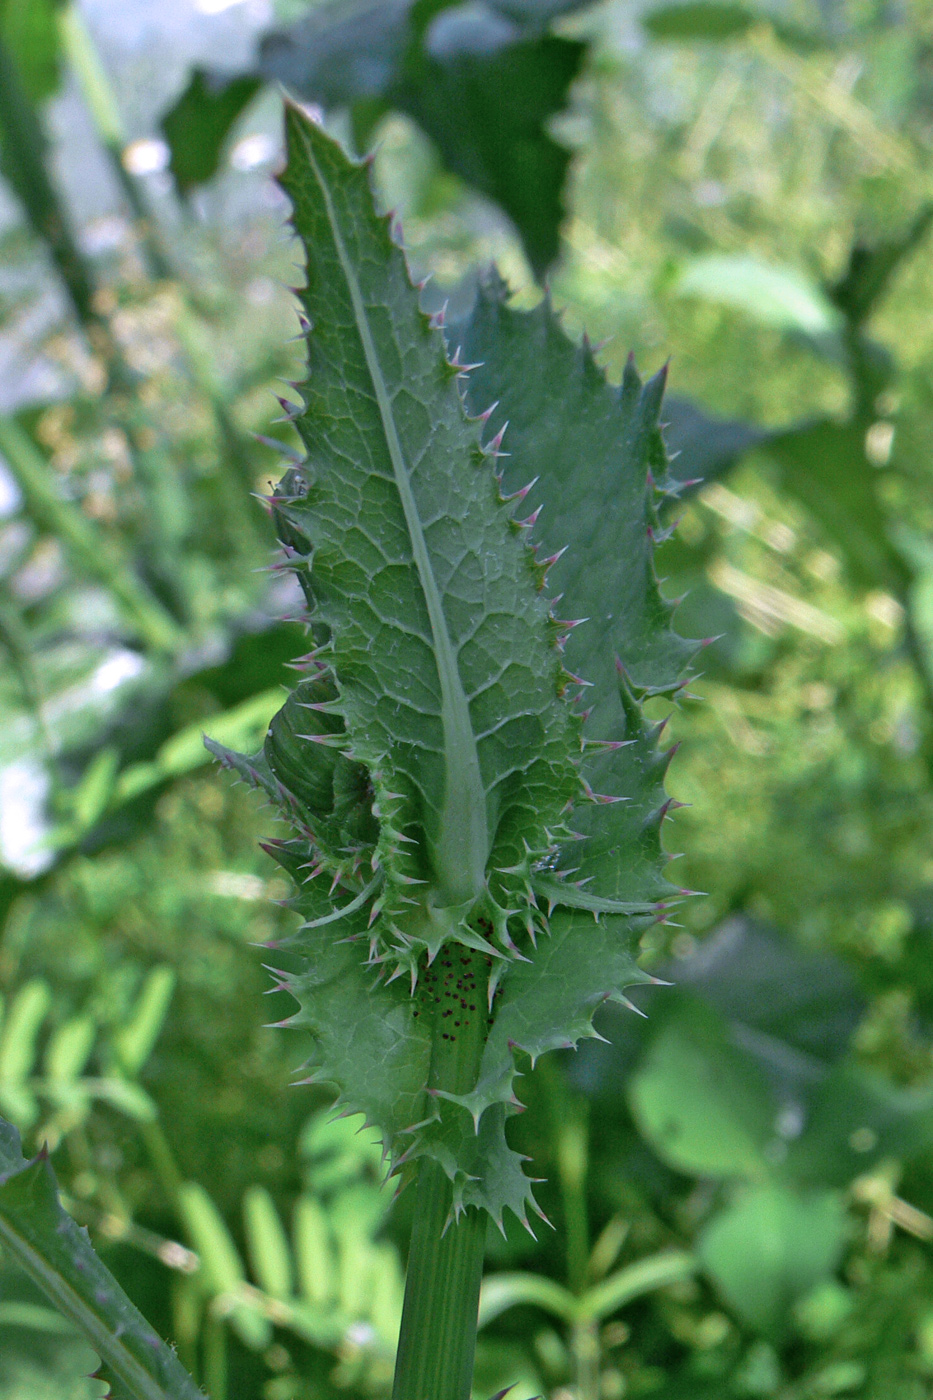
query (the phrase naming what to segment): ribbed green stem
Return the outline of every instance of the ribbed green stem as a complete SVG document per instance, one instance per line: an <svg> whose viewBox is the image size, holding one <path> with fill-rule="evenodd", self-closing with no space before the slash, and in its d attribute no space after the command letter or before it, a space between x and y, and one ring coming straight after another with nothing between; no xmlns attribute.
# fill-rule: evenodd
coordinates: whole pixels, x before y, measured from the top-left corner
<svg viewBox="0 0 933 1400"><path fill-rule="evenodd" d="M455 1223L451 1218L452 1186L441 1165L426 1157L420 1164L393 1395L393 1400L470 1400L486 1227L486 1216L474 1207L465 1211ZM485 1010L489 960L461 945L448 945L422 979L426 1007L432 1007L434 1023L430 1085L454 1093L466 1093L475 1085L487 1029ZM460 986L467 985L480 1013L455 1017L449 1006L462 1005Z"/></svg>
<svg viewBox="0 0 933 1400"><path fill-rule="evenodd" d="M457 1224L446 1226L451 1206L451 1186L440 1164L426 1159L421 1165L416 1194L415 1211L393 1395L393 1400L470 1400L486 1225L482 1213L474 1209L468 1210Z"/></svg>

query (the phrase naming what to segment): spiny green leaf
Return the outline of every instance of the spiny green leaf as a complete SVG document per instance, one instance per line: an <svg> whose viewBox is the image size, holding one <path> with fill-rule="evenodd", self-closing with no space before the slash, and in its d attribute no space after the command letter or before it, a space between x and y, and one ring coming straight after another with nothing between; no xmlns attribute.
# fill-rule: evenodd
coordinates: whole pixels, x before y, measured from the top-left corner
<svg viewBox="0 0 933 1400"><path fill-rule="evenodd" d="M467 383L467 400L473 409L495 405L489 426L505 429L504 491L525 491L523 508L530 509L536 538L550 555L564 549L548 577L570 629L563 646L567 666L591 686L585 697L590 708L582 775L593 791L613 801L577 807L573 824L586 839L561 849L559 867L572 870L576 881L595 877L593 893L621 900L655 900L673 891L664 878L659 829L664 810L663 775L669 758L656 749L661 729L644 723L637 696L675 693L696 646L671 630L672 604L663 599L654 570L653 551L660 535L654 497L677 488L668 483L667 458L658 424L664 373L643 385L629 362L620 388L611 387L586 344L578 348L566 337L546 299L531 313L510 308L505 284L493 274L480 284L470 316L449 328L448 338L475 367Z"/></svg>
<svg viewBox="0 0 933 1400"><path fill-rule="evenodd" d="M378 824L372 812L373 794L366 767L347 758L338 748L324 742L308 744L309 734L324 741L330 736L342 736L344 729L342 718L330 709L337 703L337 690L327 675L300 683L270 725L263 752L271 772L306 813L316 846L330 849L335 866L340 863L340 852L370 853L378 837Z"/></svg>
<svg viewBox="0 0 933 1400"><path fill-rule="evenodd" d="M308 254L309 375L294 414L309 459L286 474L272 499L279 537L307 595L314 648L300 664L310 673L275 721L262 756L219 755L272 798L298 835L267 848L292 875L303 925L287 944L302 966L279 977L301 1008L288 1022L313 1031L312 1079L333 1083L340 1103L378 1126L396 1172L430 1156L452 1181L452 1213L479 1206L501 1225L506 1207L526 1221L532 1185L505 1137L519 1053L532 1057L591 1035L594 1009L645 976L632 959L631 938L657 915L657 901L673 888L663 878L664 753L639 704L644 695L674 695L694 645L674 636L653 566L658 501L671 491L658 421L663 375L643 386L631 365L619 390L609 386L588 352L567 341L547 305L528 315L509 310L501 284L492 281L457 336L474 367L461 400L464 354L448 356L418 307L401 253L376 215L366 173L299 112L288 114L289 164L284 180ZM335 826L340 765L359 773L356 806L379 824L374 848ZM581 756L577 723L565 694L591 685L590 744ZM542 592L547 571L563 594L562 613L590 619L578 627L554 621ZM535 492L546 510L540 523L514 521L516 505ZM493 468L506 419L509 435L504 498ZM531 529L554 557L541 561L528 544ZM562 669L560 646L578 675Z"/></svg>
<svg viewBox="0 0 933 1400"><path fill-rule="evenodd" d="M533 532L545 551L565 550L548 575L548 587L561 597L561 616L587 621L573 628L564 645L568 667L579 670L594 688L596 706L586 732L600 730L600 709L615 710L615 657L621 658L634 685L653 694L675 688L696 647L670 630L673 607L662 599L652 565L657 527L646 482L652 472L657 490L666 490L667 459L658 425L664 373L643 386L630 362L620 388L609 384L586 342L580 347L568 338L546 298L531 312L509 306L507 285L493 272L480 282L470 314L446 327L448 344L473 366L466 382L467 404L474 413L493 407L488 429L503 432L503 490L508 494L528 488L522 499L523 510L541 513Z"/></svg>
<svg viewBox="0 0 933 1400"><path fill-rule="evenodd" d="M491 454L481 446L481 423L466 420L455 369L446 358L442 338L418 309L402 252L391 241L387 222L375 216L367 169L351 163L327 136L293 106L287 116L289 163L282 181L294 204L294 222L306 247L308 284L300 296L314 331L309 340L309 378L299 387L305 405L295 418L310 458L276 499L278 513L311 543L314 617L331 631L324 653L335 677L349 758L366 764L373 782L392 931L401 945L431 946L431 935L405 915L406 881L427 881L437 906L471 907L484 893L488 871L523 865L547 851L575 788L578 741L571 711L559 695L565 682L532 554L511 526L512 506L500 497Z"/></svg>
<svg viewBox="0 0 933 1400"><path fill-rule="evenodd" d="M302 953L303 971L282 976L282 983L301 1004L287 1024L306 1027L314 1033L316 1048L309 1067L311 1081L333 1084L338 1092L337 1104L362 1113L382 1132L388 1153L397 1159L411 1145L404 1132L424 1117L423 1091L427 1082L430 1059L430 1027L415 1015L417 1008L401 979L386 984L367 960L367 919L365 907L334 918L336 911L350 903L342 893L332 899L328 881L312 874L316 865L311 847L300 841L288 841L266 847L297 884L299 892L292 904L307 921L291 943Z"/></svg>
<svg viewBox="0 0 933 1400"><path fill-rule="evenodd" d="M515 1051L523 1051L533 1060L550 1049L573 1045L592 1033L592 1014L606 999L622 1000L625 986L650 979L635 965L632 937L654 919L652 903L675 890L664 878L660 826L668 805L662 783L670 755L657 748L662 726L646 723L636 695L675 693L696 645L677 636L670 627L672 607L661 595L652 563L657 523L653 497L666 489L666 456L658 427L663 376L643 387L630 363L618 391L608 384L586 345L577 348L565 336L546 301L530 314L508 308L504 283L494 276L481 283L470 317L448 329L448 339L474 367L467 382L467 401L474 410L493 403L491 426L507 427L504 490L522 492L543 550L565 550L551 571L563 615L576 623L563 641L569 668L591 682L592 708L584 731L597 741L586 749L582 773L594 792L614 800L577 804L572 821L581 837L563 847L554 866L573 873L562 881L541 872L531 880L540 902L548 904L548 929L529 962L510 966L504 974L477 1084L470 1093L453 1097L479 1123L489 1104L514 1102Z"/></svg>
<svg viewBox="0 0 933 1400"><path fill-rule="evenodd" d="M61 1312L79 1328L103 1360L103 1375L113 1387L112 1394L139 1400L204 1400L202 1395L168 1346L158 1338L94 1252L85 1229L79 1228L61 1206L54 1175L45 1156L28 1162L23 1157L18 1134L12 1126L0 1118L0 1244Z"/></svg>
<svg viewBox="0 0 933 1400"><path fill-rule="evenodd" d="M532 960L511 966L494 1005L495 1014L485 1048L477 1086L466 1095L446 1095L467 1110L475 1122L481 1122L490 1104L516 1104L514 1082L517 1075L516 1050L525 1053L533 1063L547 1051L575 1046L582 1038L593 1037L592 1016L607 999L624 1002L623 989L630 985L655 980L636 966L631 947L633 932L654 922L650 917L634 922L610 917L595 923L592 914L561 909L551 917L549 933L541 940Z"/></svg>
<svg viewBox="0 0 933 1400"><path fill-rule="evenodd" d="M308 921L288 945L302 954L303 972L281 975L281 985L298 1000L300 1008L285 1024L312 1030L315 1040L308 1081L333 1084L337 1091L336 1106L362 1112L382 1133L391 1168L407 1177L414 1163L426 1156L440 1162L452 1183L454 1212L473 1206L484 1208L501 1227L505 1207L526 1223L529 1204L534 1209L530 1184L521 1167L522 1160L505 1142L505 1105L494 1103L478 1125L456 1105L426 1093L431 1065L431 1019L426 1005L430 994L413 1000L406 980L382 981L367 959L366 910L353 909L338 895L339 904L346 911L338 921L326 881L308 872L316 867L310 848L295 840L267 847L300 888L292 904ZM474 1014L486 1016L485 998Z"/></svg>
<svg viewBox="0 0 933 1400"><path fill-rule="evenodd" d="M494 1104L485 1109L475 1129L469 1117L448 1104L420 1135L417 1145L418 1155L432 1158L440 1163L453 1186L452 1216L457 1217L467 1208L475 1207L486 1211L504 1234L504 1210L509 1209L524 1226L529 1229L528 1213L530 1209L540 1214L532 1193L532 1183L522 1169L523 1157L508 1146L505 1133L506 1105Z"/></svg>

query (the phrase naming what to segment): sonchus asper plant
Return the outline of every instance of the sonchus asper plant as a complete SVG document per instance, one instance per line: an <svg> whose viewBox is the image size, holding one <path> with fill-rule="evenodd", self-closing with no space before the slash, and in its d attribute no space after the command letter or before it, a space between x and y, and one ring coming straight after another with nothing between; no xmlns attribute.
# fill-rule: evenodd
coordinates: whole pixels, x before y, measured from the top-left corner
<svg viewBox="0 0 933 1400"><path fill-rule="evenodd" d="M299 292L309 369L289 410L308 455L288 470L271 498L279 539L304 591L312 647L299 663L304 676L273 721L261 753L247 757L210 745L222 762L268 794L294 833L267 846L295 883L292 905L303 921L289 944L302 970L280 976L300 1006L289 1022L314 1032L312 1078L336 1087L338 1104L379 1128L392 1173L416 1183L417 1199L395 1384L395 1400L462 1400L469 1397L485 1229L510 1209L524 1224L535 1207L531 1181L506 1136L520 1063L593 1034L594 1009L648 976L633 961L633 938L678 891L665 879L660 829L667 808L662 779L669 757L640 707L644 697L676 694L693 647L674 634L651 562L668 465L658 425L663 374L642 385L631 363L618 390L607 383L588 347L570 343L546 303L528 314L513 310L494 276L480 286L471 316L456 325L423 314L394 230L375 210L368 164L355 162L296 106L288 106L286 189L307 261L307 285Z"/></svg>

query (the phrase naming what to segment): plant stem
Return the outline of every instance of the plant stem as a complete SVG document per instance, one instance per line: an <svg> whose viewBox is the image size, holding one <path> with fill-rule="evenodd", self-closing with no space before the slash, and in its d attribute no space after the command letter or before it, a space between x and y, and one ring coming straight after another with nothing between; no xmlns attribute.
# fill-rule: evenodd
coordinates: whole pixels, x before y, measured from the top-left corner
<svg viewBox="0 0 933 1400"><path fill-rule="evenodd" d="M126 621L152 650L172 652L179 645L181 634L170 615L111 548L110 543L75 504L62 498L55 489L54 474L30 439L13 418L0 415L0 449L24 497L28 511L40 526L56 536L63 544L75 564L110 590L120 607Z"/></svg>
<svg viewBox="0 0 933 1400"><path fill-rule="evenodd" d="M420 1164L393 1395L393 1400L470 1400L486 1227L485 1215L475 1208L466 1209L455 1223L451 1218L452 1187L442 1165L427 1157ZM427 1004L435 1008L430 1086L461 1094L474 1087L486 1034L486 993L489 965L483 955L458 945L448 945L422 978ZM460 983L469 984L470 998L478 1009L468 1017L461 1015L457 1031L446 1003L453 998Z"/></svg>
<svg viewBox="0 0 933 1400"><path fill-rule="evenodd" d="M471 1386L486 1223L480 1211L470 1208L458 1223L445 1228L451 1205L451 1185L440 1163L425 1159L420 1167L394 1389L393 1400L468 1400Z"/></svg>
<svg viewBox="0 0 933 1400"><path fill-rule="evenodd" d="M571 1337L571 1348L576 1384L575 1393L579 1400L599 1400L600 1392L600 1345L598 1327L595 1321L587 1319L578 1321L573 1327Z"/></svg>
<svg viewBox="0 0 933 1400"><path fill-rule="evenodd" d="M63 47L83 94L98 134L111 162L114 174L131 208L151 274L158 280L174 279L175 274L155 233L151 215L136 181L123 164L123 154L128 138L114 92L82 14L75 3L69 3L59 13L59 30Z"/></svg>
<svg viewBox="0 0 933 1400"><path fill-rule="evenodd" d="M222 382L217 374L211 347L212 329L205 321L193 289L168 257L137 178L128 171L123 161L128 136L113 86L96 47L94 38L75 0L60 11L59 24L63 47L83 94L99 138L130 207L151 276L159 281L175 281L178 299L175 315L175 328L192 380L210 402L219 433L221 451L227 455L247 493L255 489L254 470L255 454L250 440L238 427L228 407ZM234 548L256 530L261 518L257 513L242 509L243 493L232 480L226 504L234 516L229 534Z"/></svg>
<svg viewBox="0 0 933 1400"><path fill-rule="evenodd" d="M570 1090L559 1066L545 1061L541 1068L550 1103L567 1241L567 1272L569 1289L579 1298L584 1297L589 1279L590 1251L586 1188L589 1152L589 1115L587 1102ZM581 1315L571 1330L571 1350L577 1400L599 1400L601 1355L598 1326L594 1316Z"/></svg>
<svg viewBox="0 0 933 1400"><path fill-rule="evenodd" d="M33 104L25 88L13 57L0 37L0 130L3 136L3 172L21 201L33 230L44 240L55 263L79 320L85 330L102 324L93 304L93 279L73 237L63 208L45 166L45 136Z"/></svg>
<svg viewBox="0 0 933 1400"><path fill-rule="evenodd" d="M222 1319L215 1317L208 1310L203 1335L203 1376L205 1387L212 1400L226 1400L228 1388L228 1361L226 1328Z"/></svg>
<svg viewBox="0 0 933 1400"><path fill-rule="evenodd" d="M184 1223L184 1212L180 1203L183 1180L170 1145L160 1122L156 1119L151 1121L143 1121L140 1126L145 1148L154 1172L165 1197L175 1215L177 1221Z"/></svg>
<svg viewBox="0 0 933 1400"><path fill-rule="evenodd" d="M589 1106L582 1096L571 1091L559 1066L544 1059L538 1069L546 1090L554 1140L566 1235L567 1284L571 1292L578 1296L582 1295L589 1283L590 1247L586 1189L589 1149Z"/></svg>

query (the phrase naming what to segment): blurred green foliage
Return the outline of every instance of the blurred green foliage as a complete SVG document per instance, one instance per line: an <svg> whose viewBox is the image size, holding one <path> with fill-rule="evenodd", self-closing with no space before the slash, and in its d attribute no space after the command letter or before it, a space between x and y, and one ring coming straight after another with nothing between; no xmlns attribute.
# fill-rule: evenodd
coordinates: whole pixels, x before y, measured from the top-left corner
<svg viewBox="0 0 933 1400"><path fill-rule="evenodd" d="M672 354L670 435L685 488L679 530L660 557L685 635L715 637L668 731L684 743L670 773L678 879L702 892L642 937L643 966L677 986L635 994L649 1018L601 1012L608 1040L527 1073L514 1138L547 1175L539 1197L556 1230L490 1237L475 1393L483 1399L507 1384L557 1400L732 1400L923 1399L933 1379L933 872L929 836L933 814L933 277L929 237L933 27L924 0L792 0L752 3L384 5L387 31L365 30L386 71L374 88L338 64L372 5L282 6L275 33L303 24L306 70L332 86L306 90L348 140L372 137L385 204L401 211L415 269L455 311L475 264L495 257L522 305L533 305L564 212L549 291L571 331L588 330L613 378L631 349L647 371ZM134 1300L218 1400L331 1400L387 1394L410 1201L389 1208L372 1142L349 1121L329 1124L322 1090L290 1086L308 1047L262 1025L289 1014L255 951L289 927L273 866L255 846L269 819L202 765L201 726L239 748L254 748L304 640L286 587L264 568L271 536L252 496L282 471L268 427L276 375L292 375L291 259L261 153L276 98L242 85L200 117L201 78L166 120L185 204L134 168L106 82L72 9L5 2L0 37L21 82L0 99L0 167L20 201L0 232L0 351L17 371L0 416L4 513L0 526L0 905L0 1109L35 1147L47 1141L67 1203ZM469 146L517 162L507 103L490 138L464 99L455 138L418 94L419 64L466 65L481 86L484 43L507 75L511 44L541 63L545 40L577 64L526 139L558 153L535 235ZM0 1398L99 1395L86 1349L6 1261L0 1267ZM77 76L116 176L110 242L76 221L49 157L61 74Z"/></svg>

